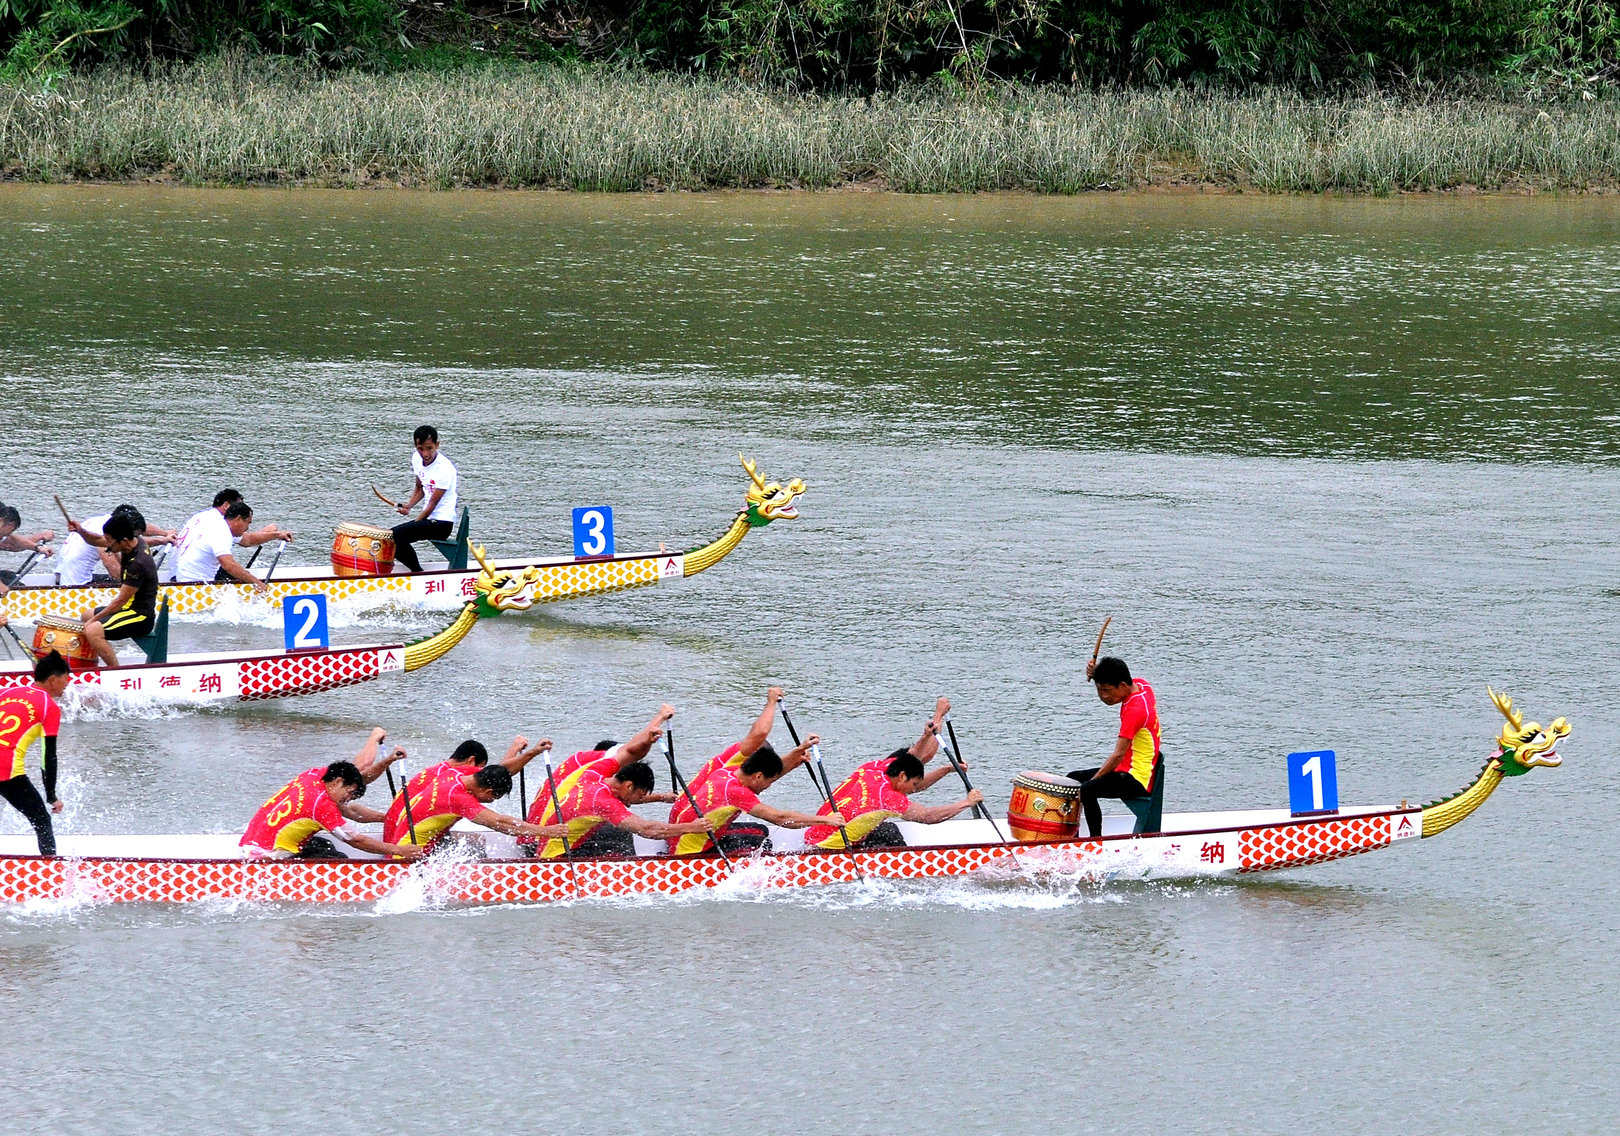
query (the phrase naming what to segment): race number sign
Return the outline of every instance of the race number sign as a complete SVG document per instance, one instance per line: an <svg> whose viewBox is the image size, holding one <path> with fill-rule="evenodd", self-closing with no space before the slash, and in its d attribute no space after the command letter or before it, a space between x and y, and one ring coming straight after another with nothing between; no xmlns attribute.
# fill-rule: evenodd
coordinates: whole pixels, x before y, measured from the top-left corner
<svg viewBox="0 0 1620 1136"><path fill-rule="evenodd" d="M575 558L610 556L614 555L613 509L606 506L575 507L572 511Z"/></svg>
<svg viewBox="0 0 1620 1136"><path fill-rule="evenodd" d="M1293 815L1324 813L1336 813L1338 809L1338 794L1335 753L1331 750L1293 752L1287 756L1290 803L1290 810Z"/></svg>
<svg viewBox="0 0 1620 1136"><path fill-rule="evenodd" d="M290 652L329 648L329 635L327 598L323 593L285 596L283 603L285 649Z"/></svg>

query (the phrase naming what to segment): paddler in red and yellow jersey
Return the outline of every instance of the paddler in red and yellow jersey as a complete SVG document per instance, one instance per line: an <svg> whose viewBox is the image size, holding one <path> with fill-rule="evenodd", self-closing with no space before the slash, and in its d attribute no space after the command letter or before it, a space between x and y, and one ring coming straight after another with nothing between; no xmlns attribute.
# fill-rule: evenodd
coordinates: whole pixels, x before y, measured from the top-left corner
<svg viewBox="0 0 1620 1136"><path fill-rule="evenodd" d="M304 772L266 801L255 814L240 842L246 856L258 858L329 857L340 855L327 839L319 838L321 833L354 848L380 856L398 856L414 860L422 854L421 849L396 845L362 833L343 810L364 794L366 785L363 774L353 762L340 761Z"/></svg>
<svg viewBox="0 0 1620 1136"><path fill-rule="evenodd" d="M1133 678L1126 662L1114 657L1105 657L1087 665L1086 674L1095 684L1098 697L1106 706L1120 705L1121 723L1115 746L1103 765L1095 769L1074 771L1068 775L1081 783L1081 800L1090 838L1101 837L1102 819L1099 798L1138 799L1150 795L1162 764L1159 717L1154 692L1147 682Z"/></svg>
<svg viewBox="0 0 1620 1136"><path fill-rule="evenodd" d="M662 736L663 729L675 712L674 706L663 704L649 723L628 742L621 744L611 740L600 740L593 749L577 752L552 768L551 775L560 801L566 799L581 776L587 772L593 772L606 779L613 779L624 769L645 759L652 747ZM555 824L556 811L553 804L550 783L544 783L536 793L527 817L531 824ZM649 791L632 803L655 802L674 803L674 795ZM552 747L548 739L540 743L547 751Z"/></svg>
<svg viewBox="0 0 1620 1136"><path fill-rule="evenodd" d="M57 855L51 812L62 812L63 804L56 794L57 768L56 748L61 716L58 702L71 680L70 666L54 649L41 656L34 665L32 684L0 690L0 766L0 795L23 815L34 829L40 856ZM27 753L36 741L40 744L44 801L27 776Z"/></svg>
<svg viewBox="0 0 1620 1136"><path fill-rule="evenodd" d="M924 824L936 824L952 818L983 801L983 795L976 789L956 803L934 806L917 806L909 796L924 791L931 783L921 761L914 754L906 753L893 757L881 771L872 762L859 767L834 790L832 804L822 803L817 816L830 816L833 803L845 820L843 832L832 823L820 823L806 831L805 842L808 848L843 849L845 832L851 845L904 846L904 839L889 821L897 819Z"/></svg>
<svg viewBox="0 0 1620 1136"><path fill-rule="evenodd" d="M762 744L738 764L720 760L730 751L724 751L704 767L706 772L689 785L692 801L680 795L671 811L670 824L687 825L701 818L712 823L713 833L691 833L669 843L670 855L691 855L708 851L720 839L726 851L749 851L762 846L769 833L762 825L734 825L737 818L744 813L772 825L788 828L810 828L824 820L836 825L844 823L843 814L833 813L825 818L763 804L758 796L795 767L803 764L811 747L820 743L818 735L810 735L784 758L767 744ZM730 830L738 830L733 840L724 840Z"/></svg>
<svg viewBox="0 0 1620 1136"><path fill-rule="evenodd" d="M635 855L633 833L652 839L670 841L689 835L708 834L714 830L714 821L700 819L682 824L665 823L636 815L629 807L654 799L655 773L648 764L637 760L605 776L597 766L583 769L570 778L566 794L559 794L562 821L568 832L568 846L559 838L548 840L539 857L549 860L569 854L577 856Z"/></svg>
<svg viewBox="0 0 1620 1136"><path fill-rule="evenodd" d="M433 768L431 777L410 779L406 790L396 797L385 815L383 841L397 845L413 846L416 850L429 849L461 819L515 837L529 837L539 840L561 835L566 829L561 825L538 826L491 810L488 805L510 794L514 778L504 765L489 765L470 773L445 763Z"/></svg>

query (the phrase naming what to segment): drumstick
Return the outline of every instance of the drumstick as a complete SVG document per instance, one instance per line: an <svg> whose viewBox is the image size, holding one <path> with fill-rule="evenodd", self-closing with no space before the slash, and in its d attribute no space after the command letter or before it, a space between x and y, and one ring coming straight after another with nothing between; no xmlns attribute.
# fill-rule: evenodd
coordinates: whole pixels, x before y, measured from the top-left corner
<svg viewBox="0 0 1620 1136"><path fill-rule="evenodd" d="M1099 632L1091 659L1093 666L1098 660L1105 633L1111 621L1111 615L1106 617L1103 625Z"/></svg>
<svg viewBox="0 0 1620 1136"><path fill-rule="evenodd" d="M391 500L385 496L372 484L372 491L378 499L392 508L398 509L400 505L396 502Z"/></svg>

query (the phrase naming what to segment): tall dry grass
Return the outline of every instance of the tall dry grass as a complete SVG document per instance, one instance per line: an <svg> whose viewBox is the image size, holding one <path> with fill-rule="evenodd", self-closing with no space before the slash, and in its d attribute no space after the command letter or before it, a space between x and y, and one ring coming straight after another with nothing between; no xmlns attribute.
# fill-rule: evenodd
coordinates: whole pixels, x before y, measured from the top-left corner
<svg viewBox="0 0 1620 1136"><path fill-rule="evenodd" d="M1620 182L1620 103L1604 100L1541 107L1482 98L1416 100L1384 95L1316 100L1281 91L1223 95L1172 89L1110 92L1011 88L971 99L916 92L868 99L802 96L666 75L535 67L438 73L321 73L282 61L226 57L146 75L118 69L65 78L49 89L0 88L0 170L13 177L126 179L160 174L198 183L291 181L342 185L382 178L427 185L556 186L587 190L769 186L827 187L871 178L913 192L1013 189L1060 193L1175 181L1203 181L1280 191L1336 189L1369 192L1464 186L1582 188Z"/></svg>

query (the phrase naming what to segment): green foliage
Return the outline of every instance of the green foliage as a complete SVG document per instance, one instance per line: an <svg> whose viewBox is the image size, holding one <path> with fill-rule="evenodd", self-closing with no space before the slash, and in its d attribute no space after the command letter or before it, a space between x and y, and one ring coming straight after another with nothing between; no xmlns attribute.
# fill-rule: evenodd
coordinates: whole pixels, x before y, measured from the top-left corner
<svg viewBox="0 0 1620 1136"><path fill-rule="evenodd" d="M1573 93L1592 98L1598 88L1612 84L1620 74L1620 13L1609 0L1533 0L1521 34L1522 50L1509 58L1508 69L1527 78L1538 92Z"/></svg>

